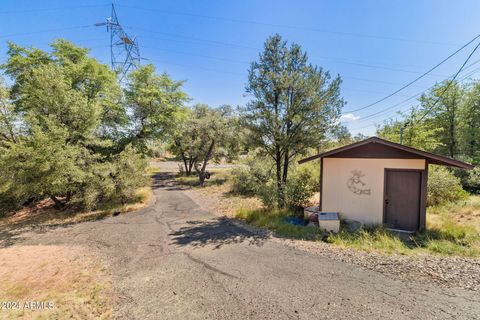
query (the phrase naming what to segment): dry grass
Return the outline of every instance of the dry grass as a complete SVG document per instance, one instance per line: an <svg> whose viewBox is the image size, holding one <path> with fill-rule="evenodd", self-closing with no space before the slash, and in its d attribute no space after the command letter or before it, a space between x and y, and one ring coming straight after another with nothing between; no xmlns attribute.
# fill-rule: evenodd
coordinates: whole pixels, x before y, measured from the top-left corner
<svg viewBox="0 0 480 320"><path fill-rule="evenodd" d="M18 308L7 310L0 310L0 318L5 319L110 319L112 315L111 304L109 300L110 292L110 281L106 275L105 268L98 260L86 255L84 251L78 247L38 245L40 246L18 246L0 249L0 301L14 301L18 303ZM25 304L32 301L48 303L52 303L53 308L35 309L24 308Z"/></svg>
<svg viewBox="0 0 480 320"><path fill-rule="evenodd" d="M480 195L472 195L467 200L435 207L431 207L428 209L427 222L428 227L440 227L447 219L460 225L474 227L479 234L480 232Z"/></svg>
<svg viewBox="0 0 480 320"><path fill-rule="evenodd" d="M96 210L88 211L58 210L54 208L54 204L52 200L46 199L12 213L7 216L0 219L0 227L7 226L18 226L45 227L76 223L101 219L116 213L122 213L134 211L145 207L150 203L152 196L152 191L150 187L144 187L137 191L136 201L125 204L104 204Z"/></svg>
<svg viewBox="0 0 480 320"><path fill-rule="evenodd" d="M457 256L480 257L480 196L471 196L465 201L457 202L435 207L428 208L427 217L427 230L419 232L405 239L381 227L375 227L355 233L341 232L339 234L330 236L328 240L340 246L345 247L355 248L367 251L379 251L389 253L414 254L436 254L446 256Z"/></svg>
<svg viewBox="0 0 480 320"><path fill-rule="evenodd" d="M202 206L202 208L215 214L222 216L234 217L238 209L254 210L262 207L262 204L260 200L254 197L245 197L233 194L231 191L231 169L214 169L208 171L212 173L211 179L207 180L204 187L199 187L196 182L199 179L195 176L187 177L177 177L176 180L178 183L191 186L192 188L185 191L194 201Z"/></svg>

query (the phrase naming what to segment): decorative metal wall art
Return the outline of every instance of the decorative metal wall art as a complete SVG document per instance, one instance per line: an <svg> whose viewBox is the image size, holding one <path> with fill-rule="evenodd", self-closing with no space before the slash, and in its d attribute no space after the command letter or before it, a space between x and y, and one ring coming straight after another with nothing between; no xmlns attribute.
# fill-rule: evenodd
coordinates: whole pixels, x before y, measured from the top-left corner
<svg viewBox="0 0 480 320"><path fill-rule="evenodd" d="M353 193L357 195L370 195L371 193L371 189L369 188L365 188L363 187L367 184L360 179L365 176L360 170L354 170L350 172L352 173L352 175L347 181L347 188Z"/></svg>

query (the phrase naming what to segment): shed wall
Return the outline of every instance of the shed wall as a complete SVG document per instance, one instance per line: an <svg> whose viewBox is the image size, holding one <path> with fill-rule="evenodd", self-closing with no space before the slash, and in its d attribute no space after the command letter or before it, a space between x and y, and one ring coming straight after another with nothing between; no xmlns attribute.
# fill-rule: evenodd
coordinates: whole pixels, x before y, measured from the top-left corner
<svg viewBox="0 0 480 320"><path fill-rule="evenodd" d="M357 220L365 224L379 224L383 222L384 173L386 168L397 169L425 169L425 159L376 159L354 158L323 158L322 189L322 211L338 211L342 218ZM359 179L365 184L351 182L355 179L353 171L362 173ZM362 194L357 194L353 191L362 192ZM367 191L369 188L369 195Z"/></svg>

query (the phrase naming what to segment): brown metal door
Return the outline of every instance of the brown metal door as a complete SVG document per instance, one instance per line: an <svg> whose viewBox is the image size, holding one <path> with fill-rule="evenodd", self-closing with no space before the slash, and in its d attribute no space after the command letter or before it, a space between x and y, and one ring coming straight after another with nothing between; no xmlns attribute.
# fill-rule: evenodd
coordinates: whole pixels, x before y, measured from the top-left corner
<svg viewBox="0 0 480 320"><path fill-rule="evenodd" d="M384 197L385 205L385 212L384 223L387 227L401 230L414 231L418 229L420 210L421 180L421 171L411 170L401 170L387 169L385 172L385 193Z"/></svg>

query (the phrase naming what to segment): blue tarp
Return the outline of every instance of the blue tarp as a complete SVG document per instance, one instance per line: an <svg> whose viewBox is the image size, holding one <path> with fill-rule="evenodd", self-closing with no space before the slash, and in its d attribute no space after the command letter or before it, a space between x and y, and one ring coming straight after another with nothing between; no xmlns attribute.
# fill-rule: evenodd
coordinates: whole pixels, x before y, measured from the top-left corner
<svg viewBox="0 0 480 320"><path fill-rule="evenodd" d="M287 223L295 225L305 226L308 222L304 221L304 220L294 216L288 216L290 217L286 217L283 219L285 223Z"/></svg>

